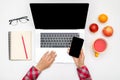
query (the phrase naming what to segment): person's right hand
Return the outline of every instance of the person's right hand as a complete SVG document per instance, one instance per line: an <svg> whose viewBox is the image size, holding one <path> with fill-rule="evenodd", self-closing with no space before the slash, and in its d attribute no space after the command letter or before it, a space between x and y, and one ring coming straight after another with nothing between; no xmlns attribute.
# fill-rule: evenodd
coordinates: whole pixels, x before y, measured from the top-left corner
<svg viewBox="0 0 120 80"><path fill-rule="evenodd" d="M85 57L82 49L79 56L79 58L77 58L73 57L73 59L77 67L78 68L84 66L84 63Z"/></svg>
<svg viewBox="0 0 120 80"><path fill-rule="evenodd" d="M46 52L42 57L36 66L36 68L40 71L42 71L46 69L51 66L51 65L54 61L56 56L56 53L53 51L49 52Z"/></svg>
<svg viewBox="0 0 120 80"><path fill-rule="evenodd" d="M73 57L73 59L77 67L78 68L84 66L84 62L85 58L83 51L83 48L80 53L79 58ZM69 48L68 51L69 53Z"/></svg>

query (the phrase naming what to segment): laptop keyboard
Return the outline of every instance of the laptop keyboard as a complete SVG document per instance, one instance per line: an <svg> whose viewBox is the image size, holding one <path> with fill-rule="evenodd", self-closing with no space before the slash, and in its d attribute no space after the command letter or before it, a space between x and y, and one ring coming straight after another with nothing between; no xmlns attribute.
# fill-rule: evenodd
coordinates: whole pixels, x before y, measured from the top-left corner
<svg viewBox="0 0 120 80"><path fill-rule="evenodd" d="M60 47L70 47L71 45L72 38L75 36L75 37L79 37L79 34L77 33L41 33L41 47L55 47L53 48Z"/></svg>

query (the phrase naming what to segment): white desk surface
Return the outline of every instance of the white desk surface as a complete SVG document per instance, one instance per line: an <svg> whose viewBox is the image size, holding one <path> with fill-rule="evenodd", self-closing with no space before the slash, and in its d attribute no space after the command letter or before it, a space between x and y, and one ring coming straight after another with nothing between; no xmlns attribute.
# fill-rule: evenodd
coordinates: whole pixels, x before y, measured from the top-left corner
<svg viewBox="0 0 120 80"><path fill-rule="evenodd" d="M21 80L23 76L24 76L31 66L35 64L34 42L34 38L33 41L33 47L32 60L30 61L11 61L9 60L8 49L8 31L19 30L29 30L33 31L33 37L34 35L34 26L33 22L29 5L29 3L36 2L40 3L41 2L71 2L78 3L76 2L85 3L83 2L90 3L90 5L87 20L86 25L85 42L84 47L85 59L85 63L89 69L90 72L93 79L94 80L120 80L120 75L119 77L120 71L120 25L120 1L118 0L51 0L53 1L45 0L1 0L0 3L0 49L0 80ZM50 68L41 73L41 74L38 79L39 80L79 80L77 75L75 65L73 64L53 64ZM95 38L103 38L107 40L108 45L107 50L103 53L105 54L97 59L96 59L92 56L93 52L91 47L93 40L97 39ZM24 16L28 16L30 20L28 23L24 24L23 24L19 22L18 25L14 26L10 26L8 20L14 18L21 17ZM101 31L105 25L106 26L109 25L113 26L114 30L114 32L113 36L108 38L103 36L102 32ZM97 19L98 15L102 13L106 13L108 15L109 19L107 23L103 24L99 23ZM99 26L99 30L98 32L94 34L89 32L89 25L94 22L97 23Z"/></svg>

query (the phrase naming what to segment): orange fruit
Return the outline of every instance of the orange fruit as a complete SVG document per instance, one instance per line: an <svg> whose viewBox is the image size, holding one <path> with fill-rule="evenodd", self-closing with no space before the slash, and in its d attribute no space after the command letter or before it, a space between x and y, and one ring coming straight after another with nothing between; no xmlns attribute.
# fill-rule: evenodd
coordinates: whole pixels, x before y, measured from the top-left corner
<svg viewBox="0 0 120 80"><path fill-rule="evenodd" d="M101 23L104 23L108 20L108 16L105 14L100 14L98 18Z"/></svg>

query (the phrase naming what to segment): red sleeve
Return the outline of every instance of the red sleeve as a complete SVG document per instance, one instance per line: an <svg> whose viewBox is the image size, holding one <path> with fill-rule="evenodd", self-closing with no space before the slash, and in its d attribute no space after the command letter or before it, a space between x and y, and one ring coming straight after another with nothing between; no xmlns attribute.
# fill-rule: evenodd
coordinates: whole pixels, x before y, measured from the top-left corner
<svg viewBox="0 0 120 80"><path fill-rule="evenodd" d="M80 80L92 80L91 76L89 72L89 71L86 66L82 66L81 68L77 68L78 75Z"/></svg>
<svg viewBox="0 0 120 80"><path fill-rule="evenodd" d="M36 80L40 73L34 66L32 66L23 78L22 80Z"/></svg>

